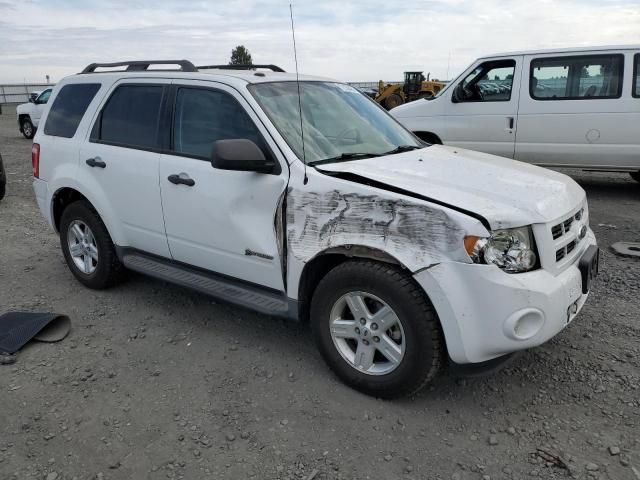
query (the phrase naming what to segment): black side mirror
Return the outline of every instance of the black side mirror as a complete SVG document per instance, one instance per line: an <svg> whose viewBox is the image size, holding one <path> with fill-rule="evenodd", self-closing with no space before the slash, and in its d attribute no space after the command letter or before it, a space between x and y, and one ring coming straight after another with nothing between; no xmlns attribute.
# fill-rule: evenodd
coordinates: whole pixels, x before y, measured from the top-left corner
<svg viewBox="0 0 640 480"><path fill-rule="evenodd" d="M30 103L35 103L35 99L31 96L29 96L28 101Z"/></svg>
<svg viewBox="0 0 640 480"><path fill-rule="evenodd" d="M263 152L253 141L246 139L227 139L214 142L211 159L212 166L218 169L240 171L249 171L261 173L273 173L275 169L275 162L266 158Z"/></svg>
<svg viewBox="0 0 640 480"><path fill-rule="evenodd" d="M452 100L454 103L458 103L465 100L465 95L464 88L462 83L459 83L454 89L452 93Z"/></svg>

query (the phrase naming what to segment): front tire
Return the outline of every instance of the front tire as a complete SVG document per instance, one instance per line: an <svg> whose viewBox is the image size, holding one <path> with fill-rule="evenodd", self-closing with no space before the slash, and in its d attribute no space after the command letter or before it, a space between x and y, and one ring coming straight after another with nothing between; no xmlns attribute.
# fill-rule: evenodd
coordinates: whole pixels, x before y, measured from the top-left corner
<svg viewBox="0 0 640 480"><path fill-rule="evenodd" d="M35 132L35 128L32 122L29 118L26 118L22 120L21 125L21 129L23 134L25 138L30 139L34 138Z"/></svg>
<svg viewBox="0 0 640 480"><path fill-rule="evenodd" d="M311 301L311 324L317 346L328 365L344 383L364 393L383 398L393 398L413 394L422 388L434 378L442 367L445 349L442 332L436 312L424 293L411 277L396 266L368 261L354 260L341 264L329 272L319 283Z"/></svg>
<svg viewBox="0 0 640 480"><path fill-rule="evenodd" d="M62 215L60 225L60 237L61 247L66 261L72 273L82 284L92 289L102 289L107 288L117 283L122 279L124 268L116 254L114 245L108 232L100 217L86 201L77 201L66 207Z"/></svg>
<svg viewBox="0 0 640 480"><path fill-rule="evenodd" d="M6 174L4 168L2 157L0 154L0 199L1 201L4 197L6 193Z"/></svg>

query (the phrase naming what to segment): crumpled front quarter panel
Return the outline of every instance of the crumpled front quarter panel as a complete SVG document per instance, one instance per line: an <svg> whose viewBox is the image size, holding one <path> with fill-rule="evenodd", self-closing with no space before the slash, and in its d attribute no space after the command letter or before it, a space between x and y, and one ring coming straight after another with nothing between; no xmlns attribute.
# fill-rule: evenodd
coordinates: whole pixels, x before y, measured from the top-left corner
<svg viewBox="0 0 640 480"><path fill-rule="evenodd" d="M307 185L292 181L287 192L287 246L290 266L295 270L295 264L304 264L326 250L338 247L360 246L369 247L386 253L413 272L445 260L471 262L464 249L464 235L484 235L486 231L479 221L454 210L410 197L312 171ZM298 285L295 272L289 279L289 286Z"/></svg>

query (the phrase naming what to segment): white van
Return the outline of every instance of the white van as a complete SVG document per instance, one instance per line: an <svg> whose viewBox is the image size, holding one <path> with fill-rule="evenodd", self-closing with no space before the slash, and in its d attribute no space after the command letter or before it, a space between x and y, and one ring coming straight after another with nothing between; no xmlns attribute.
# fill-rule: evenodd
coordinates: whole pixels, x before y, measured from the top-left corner
<svg viewBox="0 0 640 480"><path fill-rule="evenodd" d="M624 46L536 51L502 54L479 58L432 100L420 100L394 108L391 114L426 142L445 144L498 155L544 166L581 168L597 170L630 172L633 178L640 181L640 46Z"/></svg>

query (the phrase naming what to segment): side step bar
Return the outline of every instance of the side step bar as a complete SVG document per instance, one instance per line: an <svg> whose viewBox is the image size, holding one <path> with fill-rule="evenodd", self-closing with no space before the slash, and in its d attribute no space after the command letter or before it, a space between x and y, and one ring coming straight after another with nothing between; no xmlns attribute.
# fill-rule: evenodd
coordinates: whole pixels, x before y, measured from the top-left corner
<svg viewBox="0 0 640 480"><path fill-rule="evenodd" d="M297 302L289 300L283 292L273 292L211 273L201 271L187 267L169 260L159 259L139 253L124 251L121 256L122 261L127 268L162 280L196 290L228 302L236 304L269 315L297 318Z"/></svg>

